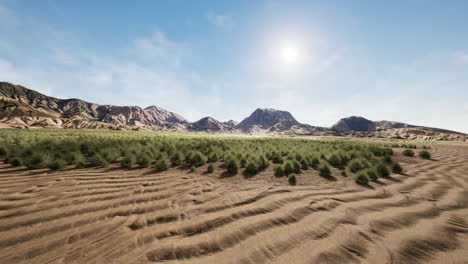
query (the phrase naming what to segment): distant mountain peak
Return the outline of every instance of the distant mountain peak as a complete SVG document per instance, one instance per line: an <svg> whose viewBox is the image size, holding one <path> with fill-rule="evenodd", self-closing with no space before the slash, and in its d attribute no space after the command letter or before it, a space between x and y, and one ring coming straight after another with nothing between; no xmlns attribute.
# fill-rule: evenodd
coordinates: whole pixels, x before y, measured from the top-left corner
<svg viewBox="0 0 468 264"><path fill-rule="evenodd" d="M190 124L189 124L188 128L193 131L199 131L216 132L227 131L228 129L229 128L219 121L213 118L214 117L206 116L208 117L204 117L197 121Z"/></svg>
<svg viewBox="0 0 468 264"><path fill-rule="evenodd" d="M292 114L286 111L269 108L257 108L250 116L246 118L237 125L236 128L246 131L252 128L257 127L264 129L270 129L279 123L288 123L289 127L295 125L301 124L292 116Z"/></svg>

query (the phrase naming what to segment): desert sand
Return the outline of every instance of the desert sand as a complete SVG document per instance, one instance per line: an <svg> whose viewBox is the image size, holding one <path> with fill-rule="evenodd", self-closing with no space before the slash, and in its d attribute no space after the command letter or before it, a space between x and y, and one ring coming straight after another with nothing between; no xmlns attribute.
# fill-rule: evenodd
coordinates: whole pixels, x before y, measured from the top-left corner
<svg viewBox="0 0 468 264"><path fill-rule="evenodd" d="M404 175L396 175L365 187L356 185L351 177L344 177L336 173L334 181L324 179L311 169L300 174L298 186L289 186L285 177L275 178L271 167L248 180L241 175L221 178L223 170L217 169L213 174L203 174L205 166L192 173L177 168L157 174L152 168L127 170L113 166L105 168L70 169L58 172L35 170L31 171L0 163L0 263L147 263L163 261L169 263L431 263L468 263L468 143L436 143L432 148L433 160L397 156L405 171Z"/></svg>

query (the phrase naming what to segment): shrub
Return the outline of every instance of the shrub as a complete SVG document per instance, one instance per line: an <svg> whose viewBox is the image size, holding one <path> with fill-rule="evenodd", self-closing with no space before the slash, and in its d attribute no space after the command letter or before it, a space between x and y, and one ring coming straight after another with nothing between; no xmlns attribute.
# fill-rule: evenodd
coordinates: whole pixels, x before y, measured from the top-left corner
<svg viewBox="0 0 468 264"><path fill-rule="evenodd" d="M258 171L258 167L256 163L251 161L249 162L248 162L245 170L245 174L249 175L253 175L257 173Z"/></svg>
<svg viewBox="0 0 468 264"><path fill-rule="evenodd" d="M330 177L331 175L331 170L328 164L327 164L323 162L322 163L319 167L319 174L324 177Z"/></svg>
<svg viewBox="0 0 468 264"><path fill-rule="evenodd" d="M11 159L10 163L11 165L16 167L17 166L22 166L23 164L23 163L22 159L18 157L15 157Z"/></svg>
<svg viewBox="0 0 468 264"><path fill-rule="evenodd" d="M239 169L239 165L238 161L234 159L230 159L227 164L226 167L227 171L232 174L237 174Z"/></svg>
<svg viewBox="0 0 468 264"><path fill-rule="evenodd" d="M174 166L179 166L183 164L185 158L183 154L181 153L183 152L178 151L174 153L171 157L171 161Z"/></svg>
<svg viewBox="0 0 468 264"><path fill-rule="evenodd" d="M354 173L355 173L363 169L364 167L362 163L358 160L356 159L354 159L350 161L349 166L350 170Z"/></svg>
<svg viewBox="0 0 468 264"><path fill-rule="evenodd" d="M24 160L24 163L28 169L36 169L45 168L48 162L48 157L45 155L37 153L33 153L30 158Z"/></svg>
<svg viewBox="0 0 468 264"><path fill-rule="evenodd" d="M424 159L430 159L431 157L431 155L428 151L424 150L420 152L419 153L419 157L423 158Z"/></svg>
<svg viewBox="0 0 468 264"><path fill-rule="evenodd" d="M201 152L197 151L190 156L189 163L197 167L204 165L206 163L207 159Z"/></svg>
<svg viewBox="0 0 468 264"><path fill-rule="evenodd" d="M122 159L121 164L121 166L125 168L131 168L135 165L136 159L136 157L132 154L128 154Z"/></svg>
<svg viewBox="0 0 468 264"><path fill-rule="evenodd" d="M284 174L287 175L288 175L294 172L294 168L293 164L289 161L284 165L283 171L284 169Z"/></svg>
<svg viewBox="0 0 468 264"><path fill-rule="evenodd" d="M293 168L293 172L296 173L300 173L301 169L301 165L297 160L293 160L292 162Z"/></svg>
<svg viewBox="0 0 468 264"><path fill-rule="evenodd" d="M342 160L341 159L338 155L334 154L332 154L328 160L329 164L335 167L337 167L341 165L342 164Z"/></svg>
<svg viewBox="0 0 468 264"><path fill-rule="evenodd" d="M5 148L1 146L0 147L0 156L3 156L7 154L7 152Z"/></svg>
<svg viewBox="0 0 468 264"><path fill-rule="evenodd" d="M56 170L61 170L65 169L66 165L66 161L62 159L57 159L50 162L49 161L48 168L55 171Z"/></svg>
<svg viewBox="0 0 468 264"><path fill-rule="evenodd" d="M269 162L268 159L263 156L260 156L258 164L258 170L261 171L265 169L269 166Z"/></svg>
<svg viewBox="0 0 468 264"><path fill-rule="evenodd" d="M156 168L160 171L164 171L169 169L170 165L170 164L169 160L165 157L160 157L156 162Z"/></svg>
<svg viewBox="0 0 468 264"><path fill-rule="evenodd" d="M344 170L341 171L341 176L346 177L347 175L346 171Z"/></svg>
<svg viewBox="0 0 468 264"><path fill-rule="evenodd" d="M137 164L141 167L148 167L150 164L150 157L146 154L141 154L137 159Z"/></svg>
<svg viewBox="0 0 468 264"><path fill-rule="evenodd" d="M305 161L304 159L300 161L302 171L303 170L307 170L308 169L308 165L307 161Z"/></svg>
<svg viewBox="0 0 468 264"><path fill-rule="evenodd" d="M386 155L380 160L386 164L392 164L393 162L390 156Z"/></svg>
<svg viewBox="0 0 468 264"><path fill-rule="evenodd" d="M375 170L373 169L367 169L365 172L365 173L370 180L375 181L378 179L378 176Z"/></svg>
<svg viewBox="0 0 468 264"><path fill-rule="evenodd" d="M402 168L399 163L395 162L396 163L393 163L391 168L393 173L401 174L402 172Z"/></svg>
<svg viewBox="0 0 468 264"><path fill-rule="evenodd" d="M284 170L282 165L277 165L274 167L275 175L276 177L280 177L284 175Z"/></svg>
<svg viewBox="0 0 468 264"><path fill-rule="evenodd" d="M189 171L193 173L194 172L196 171L196 167L195 166L191 166L189 170Z"/></svg>
<svg viewBox="0 0 468 264"><path fill-rule="evenodd" d="M369 180L366 175L364 171L362 171L358 173L355 179L355 181L357 184L364 185L368 184Z"/></svg>
<svg viewBox="0 0 468 264"><path fill-rule="evenodd" d="M273 163L276 164L282 164L283 162L283 160L280 154L278 153L274 153L272 160Z"/></svg>
<svg viewBox="0 0 468 264"><path fill-rule="evenodd" d="M297 183L297 176L294 174L290 174L288 177L288 181L290 185L296 185Z"/></svg>
<svg viewBox="0 0 468 264"><path fill-rule="evenodd" d="M414 155L414 151L413 151L409 149L405 149L402 153L403 155L409 157L413 157Z"/></svg>
<svg viewBox="0 0 468 264"><path fill-rule="evenodd" d="M390 173L386 165L382 163L378 163L376 167L376 171L378 176L381 177L387 177L391 174Z"/></svg>
<svg viewBox="0 0 468 264"><path fill-rule="evenodd" d="M95 153L91 158L91 164L95 166L103 167L107 167L109 164L109 162L103 157L98 153Z"/></svg>
<svg viewBox="0 0 468 264"><path fill-rule="evenodd" d="M310 167L312 167L314 169L318 169L319 164L320 166L320 161L317 157L313 157L310 162Z"/></svg>
<svg viewBox="0 0 468 264"><path fill-rule="evenodd" d="M245 167L247 164L247 159L245 158L241 158L240 161L240 168L245 168Z"/></svg>
<svg viewBox="0 0 468 264"><path fill-rule="evenodd" d="M213 173L214 171L214 165L213 164L209 164L207 168L207 171L205 172L209 173Z"/></svg>

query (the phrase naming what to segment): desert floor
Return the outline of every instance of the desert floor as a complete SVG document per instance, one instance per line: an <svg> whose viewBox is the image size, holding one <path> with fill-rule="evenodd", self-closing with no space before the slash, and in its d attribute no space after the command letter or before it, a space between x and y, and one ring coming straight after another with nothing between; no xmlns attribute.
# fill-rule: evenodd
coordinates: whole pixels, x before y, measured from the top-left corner
<svg viewBox="0 0 468 264"><path fill-rule="evenodd" d="M285 177L277 178L273 176L272 165L268 170L248 179L242 176L220 177L223 172L220 168L212 174L202 174L206 166L193 173L177 168L158 174L152 168L124 170L114 166L104 169L70 169L58 172L43 170L29 171L0 163L0 263L144 263L161 261L172 263L409 263L468 263L468 143L438 143L432 147L433 160L397 156L405 171L405 175L396 175L365 187L356 185L351 176L344 177L336 173L334 179L324 179L311 169L299 175L299 185L289 186Z"/></svg>

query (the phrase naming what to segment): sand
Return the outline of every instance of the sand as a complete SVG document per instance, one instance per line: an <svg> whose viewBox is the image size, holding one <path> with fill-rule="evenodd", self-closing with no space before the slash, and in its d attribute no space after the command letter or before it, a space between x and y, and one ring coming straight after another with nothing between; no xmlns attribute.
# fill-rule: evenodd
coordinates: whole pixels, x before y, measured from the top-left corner
<svg viewBox="0 0 468 264"><path fill-rule="evenodd" d="M271 165L268 170L247 180L241 175L223 178L221 168L210 174L203 174L205 166L192 173L177 168L158 174L152 168L124 170L115 165L109 168L69 169L59 172L43 170L30 171L0 163L0 263L147 263L163 261L169 263L431 263L468 263L468 143L439 143L431 151L434 160L397 156L405 170L405 175L396 175L365 187L356 185L350 177L344 177L336 173L334 181L324 179L311 169L299 175L299 185L289 186L286 178L274 178Z"/></svg>

